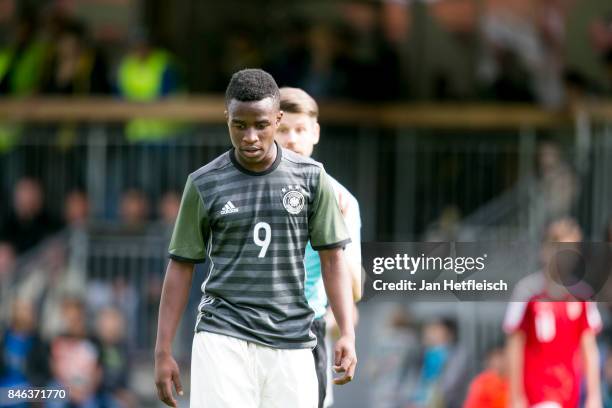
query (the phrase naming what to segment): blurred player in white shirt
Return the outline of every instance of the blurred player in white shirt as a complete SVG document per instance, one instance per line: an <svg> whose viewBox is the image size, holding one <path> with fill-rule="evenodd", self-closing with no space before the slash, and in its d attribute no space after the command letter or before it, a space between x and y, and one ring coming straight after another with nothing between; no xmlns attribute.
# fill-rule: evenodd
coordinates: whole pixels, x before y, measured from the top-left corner
<svg viewBox="0 0 612 408"><path fill-rule="evenodd" d="M281 146L305 157L311 157L315 145L319 142L320 128L318 121L318 106L315 100L302 89L285 87L280 89L281 99L280 103L283 116L275 137ZM328 356L325 339L326 329L326 314L333 323L333 317L327 313L327 300L321 274L321 267L318 253L314 251L309 243L306 249L304 261L306 272L305 294L310 306L315 313L312 329L317 337L317 346L313 351L319 384L319 408L331 405L331 397L328 386L328 379L330 366L327 362ZM361 296L361 241L360 236L361 222L358 202L354 196L334 178L328 175L333 187L352 242L346 246L344 251L346 263L352 275L353 294L356 302Z"/></svg>

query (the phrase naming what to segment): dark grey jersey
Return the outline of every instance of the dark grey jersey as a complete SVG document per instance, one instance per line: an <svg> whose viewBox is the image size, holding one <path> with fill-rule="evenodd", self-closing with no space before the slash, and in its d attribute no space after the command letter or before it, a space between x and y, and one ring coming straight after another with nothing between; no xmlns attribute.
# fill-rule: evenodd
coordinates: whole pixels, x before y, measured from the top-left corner
<svg viewBox="0 0 612 408"><path fill-rule="evenodd" d="M310 159L304 158L277 146L277 159L266 172L254 173L244 168L236 161L233 149L189 175L169 250L171 257L179 261L200 262L209 257L209 269L206 280L202 284L203 295L199 308L197 329L231 336L277 348L299 348L314 347L316 341L310 330L313 313L304 296L304 251L309 238L315 250L343 246L350 241L332 188L321 164Z"/></svg>

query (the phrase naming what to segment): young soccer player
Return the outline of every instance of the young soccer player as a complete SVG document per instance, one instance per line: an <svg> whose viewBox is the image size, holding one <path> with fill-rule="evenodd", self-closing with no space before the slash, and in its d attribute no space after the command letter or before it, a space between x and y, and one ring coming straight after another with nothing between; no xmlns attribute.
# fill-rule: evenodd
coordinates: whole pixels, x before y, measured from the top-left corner
<svg viewBox="0 0 612 408"><path fill-rule="evenodd" d="M528 292L517 294L526 301L510 302L504 322L504 328L508 335L510 399L512 408L576 408L578 404L581 382L584 377L586 388L586 399L585 408L602 408L600 385L598 354L595 334L601 327L601 318L594 303L579 301L571 296L567 289L553 281L549 273L539 272L520 282ZM547 230L542 249L542 258L545 268L551 268L552 243L558 242L573 243L581 242L582 236L579 226L571 219L562 219L551 224ZM516 288L520 293L522 288Z"/></svg>
<svg viewBox="0 0 612 408"><path fill-rule="evenodd" d="M233 148L188 177L169 250L170 258L162 291L155 359L155 376L159 398L169 406L176 406L172 385L182 395L178 366L171 355L171 344L188 296L195 263L210 259L210 270L201 286L203 291L192 349L190 407L228 407L255 408L282 407L313 408L317 406L317 381L311 349L316 345L316 339L310 329L313 315L304 295L304 252L308 239L320 255L326 291L341 332L336 348L335 363L345 375L338 381L344 384L353 378L356 362L350 277L345 265L342 249L350 241L333 190L321 164L284 150L273 141L281 118L279 90L273 78L263 71L250 69L234 73L226 91L226 118Z"/></svg>
<svg viewBox="0 0 612 408"><path fill-rule="evenodd" d="M305 157L311 157L315 145L319 142L320 134L320 127L318 121L318 106L315 100L306 92L299 88L282 87L280 91L280 105L283 115L276 134L276 140L283 147ZM305 287L307 300L315 313L312 329L317 337L317 345L313 350L319 386L319 408L323 408L326 397L328 365L327 352L325 339L326 331L326 322L327 298L324 290L319 256L309 243L306 248L304 261L306 270L306 282ZM358 202L352 194L337 181L330 176L330 180L350 234L351 242L345 248L346 261L352 277L354 301L359 300L361 293L361 259L360 236L361 222Z"/></svg>

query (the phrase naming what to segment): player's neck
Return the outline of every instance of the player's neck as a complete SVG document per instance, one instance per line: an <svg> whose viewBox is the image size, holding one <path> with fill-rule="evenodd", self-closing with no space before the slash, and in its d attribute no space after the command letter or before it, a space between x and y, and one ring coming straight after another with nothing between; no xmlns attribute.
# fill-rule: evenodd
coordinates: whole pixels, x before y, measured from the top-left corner
<svg viewBox="0 0 612 408"><path fill-rule="evenodd" d="M262 161L254 163L245 162L235 150L232 152L233 157L238 164L244 169L250 172L257 173L261 173L265 172L275 165L276 160L279 154L279 149L276 143L274 142L265 158Z"/></svg>

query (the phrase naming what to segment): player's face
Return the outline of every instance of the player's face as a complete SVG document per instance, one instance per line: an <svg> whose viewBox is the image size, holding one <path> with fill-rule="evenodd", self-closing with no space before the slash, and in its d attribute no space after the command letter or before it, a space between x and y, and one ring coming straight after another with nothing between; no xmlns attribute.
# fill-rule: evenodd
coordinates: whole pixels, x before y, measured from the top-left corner
<svg viewBox="0 0 612 408"><path fill-rule="evenodd" d="M284 112L281 122L276 133L276 139L281 146L303 156L310 157L313 151L314 145L318 143L320 130L319 125L315 119L305 114Z"/></svg>
<svg viewBox="0 0 612 408"><path fill-rule="evenodd" d="M274 136L282 116L278 106L272 98L266 98L260 101L244 102L232 99L227 106L226 115L231 141L235 149L236 158L241 165L252 171L265 171L274 161L277 153L274 144Z"/></svg>

